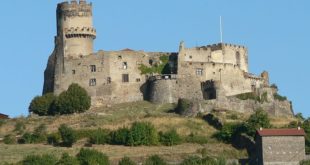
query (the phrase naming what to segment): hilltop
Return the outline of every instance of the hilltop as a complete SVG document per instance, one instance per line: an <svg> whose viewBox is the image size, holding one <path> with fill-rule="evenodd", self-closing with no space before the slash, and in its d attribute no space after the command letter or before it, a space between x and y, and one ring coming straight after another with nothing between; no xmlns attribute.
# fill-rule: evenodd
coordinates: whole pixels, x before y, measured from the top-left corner
<svg viewBox="0 0 310 165"><path fill-rule="evenodd" d="M171 112L177 105L171 104L158 105L142 101L144 102L125 103L107 107L94 108L84 113L64 116L46 117L30 116L11 119L2 124L0 128L0 138L8 134L18 135L17 127L23 127L22 133L31 132L40 125L46 124L48 133L57 132L58 127L62 124L66 124L76 130L94 130L98 128L113 130L124 127L128 127L133 123L139 121L144 121L152 123L158 131L167 131L174 128L182 137L186 137L191 134L204 139L201 143L197 142L186 142L179 145L171 146L165 146L161 145L155 146L143 146L131 147L119 145L94 145L90 147L107 154L112 162L116 163L122 157L127 156L138 162L142 162L147 156L157 154L161 156L169 162L179 162L190 155L199 155L206 154L215 157L222 156L227 159L246 159L248 156L246 149L236 149L231 144L227 144L217 140L213 136L218 130L200 117L185 117ZM0 144L0 156L1 160L13 163L22 160L23 157L30 154L36 154L49 153L60 157L63 152L67 152L74 156L79 150L87 144L87 139L83 138L74 144L72 148L58 147L54 147L43 142L38 144L14 144L10 145ZM228 111L230 112L215 112L214 114L224 123L233 123L245 121L250 114L246 114ZM281 118L272 116L271 120L273 125L277 127L287 126L291 122L297 119L287 117ZM202 117L204 114L200 114Z"/></svg>

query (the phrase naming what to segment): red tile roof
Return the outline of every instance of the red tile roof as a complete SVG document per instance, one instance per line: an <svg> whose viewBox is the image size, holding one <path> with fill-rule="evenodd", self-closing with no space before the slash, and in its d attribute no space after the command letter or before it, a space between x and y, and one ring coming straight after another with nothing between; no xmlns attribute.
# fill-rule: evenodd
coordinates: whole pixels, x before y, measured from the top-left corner
<svg viewBox="0 0 310 165"><path fill-rule="evenodd" d="M258 135L263 136L304 136L306 135L304 130L301 128L297 129L299 128L294 128L292 129L263 129L257 130Z"/></svg>
<svg viewBox="0 0 310 165"><path fill-rule="evenodd" d="M0 119L8 119L9 117L10 116L0 113Z"/></svg>

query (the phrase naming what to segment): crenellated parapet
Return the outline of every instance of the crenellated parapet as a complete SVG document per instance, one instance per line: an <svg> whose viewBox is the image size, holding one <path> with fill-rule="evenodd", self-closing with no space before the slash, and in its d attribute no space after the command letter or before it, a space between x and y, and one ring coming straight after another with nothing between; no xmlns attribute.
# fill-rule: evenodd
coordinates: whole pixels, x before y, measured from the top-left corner
<svg viewBox="0 0 310 165"><path fill-rule="evenodd" d="M75 0L70 1L72 2L63 2L59 4L58 4L57 8L57 12L65 17L88 17L92 16L92 3L87 3L86 1L82 0L81 0L78 2Z"/></svg>
<svg viewBox="0 0 310 165"><path fill-rule="evenodd" d="M82 37L87 38L91 38L95 39L96 37L96 32L95 28L91 27L80 27L82 28L78 27L74 28L73 27L71 28L65 28L64 32L67 39L68 38L74 38L78 37L80 38Z"/></svg>
<svg viewBox="0 0 310 165"><path fill-rule="evenodd" d="M242 50L247 50L247 48L245 46L233 44L223 43L217 43L219 44L205 45L207 46L196 47L193 49L200 50L211 50L209 51L224 50L222 49L227 48L237 50L244 49Z"/></svg>

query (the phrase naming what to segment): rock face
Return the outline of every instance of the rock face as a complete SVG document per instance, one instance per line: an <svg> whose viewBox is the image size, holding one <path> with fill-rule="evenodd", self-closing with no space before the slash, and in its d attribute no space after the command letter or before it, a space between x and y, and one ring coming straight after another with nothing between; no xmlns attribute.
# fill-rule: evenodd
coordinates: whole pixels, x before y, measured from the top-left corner
<svg viewBox="0 0 310 165"><path fill-rule="evenodd" d="M187 48L183 42L180 43L179 52L155 52L135 51L130 49L126 49L119 51L103 51L93 52L93 43L96 37L96 31L93 25L93 20L92 4L85 1L74 1L60 3L57 7L57 34L55 38L55 47L53 52L48 61L44 76L44 81L43 94L52 92L57 95L66 90L73 83L77 83L87 90L92 99L92 105L96 106L116 104L120 103L147 100L157 104L170 103L176 103L181 98L192 100L199 105L198 108L202 111L208 111L215 108L220 108L245 112L251 112L260 107L264 108L274 115L291 115L292 111L289 102L284 101L280 102L273 100L272 92L269 88L269 77L268 72L264 71L261 75L256 76L249 72L248 58L248 52L246 47L238 45L222 43L192 48ZM268 102L260 103L253 101L234 100L233 96L244 93L254 92L261 95L263 90L267 91ZM170 72L164 73L165 68ZM165 61L165 65L161 64Z"/></svg>

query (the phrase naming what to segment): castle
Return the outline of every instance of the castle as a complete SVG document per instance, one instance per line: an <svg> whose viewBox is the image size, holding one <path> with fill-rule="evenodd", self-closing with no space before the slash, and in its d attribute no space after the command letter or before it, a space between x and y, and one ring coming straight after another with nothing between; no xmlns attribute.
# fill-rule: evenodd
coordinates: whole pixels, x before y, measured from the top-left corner
<svg viewBox="0 0 310 165"><path fill-rule="evenodd" d="M248 51L244 46L222 43L199 47L187 48L184 42L180 42L179 52L154 52L134 51L129 49L125 49L120 51L103 51L93 52L93 43L96 37L96 30L93 26L92 17L92 4L82 0L78 2L74 0L70 2L64 2L57 5L57 35L55 38L55 48L48 60L47 67L44 74L44 83L43 94L51 92L57 95L68 88L70 84L77 83L87 90L92 99L93 106L148 100L154 103L177 103L179 98L185 98L198 102L201 109L208 110L216 108L228 108L241 109L245 111L261 106L255 103L238 101L230 97L244 93L255 92L261 94L268 93L269 105L264 105L272 111L282 111L286 114L292 114L292 110L289 102L279 103L274 101L272 96L275 91L269 86L269 77L267 71L258 76L249 73L248 64Z"/></svg>

